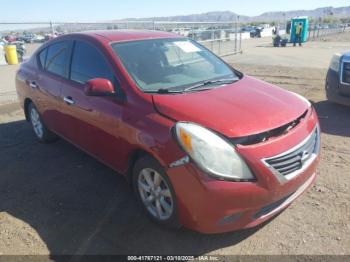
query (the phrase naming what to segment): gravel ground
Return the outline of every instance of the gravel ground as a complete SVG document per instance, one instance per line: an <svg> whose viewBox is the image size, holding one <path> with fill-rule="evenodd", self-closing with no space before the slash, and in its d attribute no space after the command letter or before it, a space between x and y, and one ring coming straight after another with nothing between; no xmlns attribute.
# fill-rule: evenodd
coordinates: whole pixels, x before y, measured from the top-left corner
<svg viewBox="0 0 350 262"><path fill-rule="evenodd" d="M320 117L322 132L322 152L316 185L276 218L255 229L216 235L203 235L184 229L177 231L164 230L148 221L138 207L129 187L123 178L65 141L61 141L50 145L44 145L37 142L30 128L17 104L0 105L0 254L143 254L171 254L260 255L315 255L350 254L350 131L349 108L327 102L324 93L324 83L329 56L332 52L322 52L322 48L327 48L327 38L324 44L314 43L304 49L289 49L293 54L289 56L276 56L276 52L286 52L262 46L255 57L253 45L246 56L250 59L239 56L235 56L228 60L237 68L249 74L305 96L312 101ZM314 66L318 60L308 63L303 60L293 64L288 64L292 57L304 55L305 49L314 52L313 56L317 57L317 50L324 54L322 66ZM348 42L335 43L333 37L329 48L349 46ZM268 52L263 57L268 58L270 53L273 59L251 63L259 59L261 52ZM6 75L7 69L0 69L0 73ZM326 256L318 260L328 260ZM297 66L303 62L305 67ZM312 47L321 46L320 50Z"/></svg>
<svg viewBox="0 0 350 262"><path fill-rule="evenodd" d="M303 44L302 48L298 46L294 47L290 42L285 48L276 48L272 46L272 39L268 37L259 39L251 39L244 41L242 45L243 49L243 54L238 56L231 56L226 58L227 61L231 63L262 65L294 67L300 67L324 69L328 68L331 59L334 53L350 50L350 28L347 32L340 34L334 34L317 41L309 41Z"/></svg>
<svg viewBox="0 0 350 262"><path fill-rule="evenodd" d="M29 125L23 120L23 114L16 104L8 105L0 107L0 167L0 253L5 254L179 254L214 254L218 255L247 254L308 254L350 254L350 221L349 217L350 197L349 189L350 183L350 149L350 108L339 106L325 101L323 89L325 70L259 66L242 64L235 66L247 73L301 94L312 100L320 116L322 128L322 158L318 171L319 177L315 186L301 197L289 208L273 220L255 229L216 235L203 235L184 229L177 231L167 231L149 222L139 209L130 189L123 178L63 140L51 145L44 145L36 142Z"/></svg>

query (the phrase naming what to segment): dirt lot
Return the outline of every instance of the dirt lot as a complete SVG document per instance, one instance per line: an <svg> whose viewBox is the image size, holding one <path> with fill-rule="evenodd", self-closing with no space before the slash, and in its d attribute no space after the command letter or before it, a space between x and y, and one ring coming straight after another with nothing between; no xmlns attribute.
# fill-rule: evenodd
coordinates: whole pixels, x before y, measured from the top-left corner
<svg viewBox="0 0 350 262"><path fill-rule="evenodd" d="M148 221L138 207L130 189L123 178L63 140L51 145L44 145L37 142L29 126L24 120L23 114L16 104L11 104L0 107L0 253L5 254L172 254L218 254L222 255L243 254L308 254L350 254L350 119L350 108L333 104L326 101L324 93L324 82L326 69L310 68L283 67L271 65L255 65L244 63L233 63L236 67L247 73L305 96L312 101L319 114L322 128L322 158L318 171L319 177L315 186L301 197L289 208L271 221L255 229L216 235L203 235L184 229L177 231L164 230Z"/></svg>
<svg viewBox="0 0 350 262"><path fill-rule="evenodd" d="M328 68L330 60L334 53L346 50L350 50L350 32L331 35L317 41L311 41L303 44L303 47L294 46L290 43L284 48L276 48L272 46L272 39L269 37L258 39L250 39L243 42L243 54L239 56L233 56L226 58L230 63L236 63L260 65L268 65L293 67L324 68Z"/></svg>

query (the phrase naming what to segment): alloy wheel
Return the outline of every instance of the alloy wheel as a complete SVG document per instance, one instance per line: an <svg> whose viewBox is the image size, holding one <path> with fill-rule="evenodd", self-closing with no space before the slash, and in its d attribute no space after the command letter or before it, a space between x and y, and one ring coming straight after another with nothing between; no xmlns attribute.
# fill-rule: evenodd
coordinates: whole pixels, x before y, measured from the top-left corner
<svg viewBox="0 0 350 262"><path fill-rule="evenodd" d="M141 199L147 210L151 215L160 220L166 220L170 218L174 211L174 204L173 197L168 184L158 172L149 168L141 170L141 171L138 177L138 189Z"/></svg>
<svg viewBox="0 0 350 262"><path fill-rule="evenodd" d="M34 131L37 136L37 137L42 138L44 133L43 126L42 122L41 122L39 114L35 108L33 107L32 106L30 114L30 118Z"/></svg>

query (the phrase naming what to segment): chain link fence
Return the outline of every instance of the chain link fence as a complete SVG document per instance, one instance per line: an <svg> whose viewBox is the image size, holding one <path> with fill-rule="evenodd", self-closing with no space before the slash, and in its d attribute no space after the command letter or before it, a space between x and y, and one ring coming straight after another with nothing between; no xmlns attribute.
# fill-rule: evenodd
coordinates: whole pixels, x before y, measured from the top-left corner
<svg viewBox="0 0 350 262"><path fill-rule="evenodd" d="M311 40L311 41L320 39L330 35L343 33L347 30L347 26L346 25L338 24L314 24L309 26L309 32L308 39Z"/></svg>
<svg viewBox="0 0 350 262"><path fill-rule="evenodd" d="M121 30L130 29L157 30L175 33L187 37L192 38L220 56L224 56L242 53L242 35L240 32L240 27L238 21L218 22L180 22L158 21L142 21L136 20L134 21L126 21L104 22L95 23L79 22L36 22L0 23L0 32L7 34L15 32L17 36L22 36L26 34L34 34L39 37L32 42L43 42L59 34L78 32L92 30Z"/></svg>
<svg viewBox="0 0 350 262"><path fill-rule="evenodd" d="M54 37L60 34L70 33L91 30L112 30L135 29L157 30L175 33L195 40L221 57L242 53L242 40L251 38L251 32L245 30L253 26L242 26L237 18L237 21L215 22L184 22L162 21L154 21L150 20L144 21L137 20L127 21L101 22L96 23L84 22L0 22L0 45L1 43L1 36L12 35L26 42L26 35L34 36L29 42L34 42L41 43ZM309 40L314 40L321 39L326 36L346 32L346 25L334 24L318 24L309 26ZM260 37L272 37L272 27L262 29ZM281 33L285 31L283 28L279 28Z"/></svg>

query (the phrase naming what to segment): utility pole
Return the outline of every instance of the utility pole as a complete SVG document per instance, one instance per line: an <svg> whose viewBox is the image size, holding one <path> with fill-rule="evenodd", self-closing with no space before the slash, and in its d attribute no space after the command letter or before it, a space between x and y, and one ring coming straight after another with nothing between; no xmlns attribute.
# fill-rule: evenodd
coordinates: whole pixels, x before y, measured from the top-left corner
<svg viewBox="0 0 350 262"><path fill-rule="evenodd" d="M236 18L235 27L235 53L237 53L238 49L237 50L238 40L238 25L239 17L237 14Z"/></svg>
<svg viewBox="0 0 350 262"><path fill-rule="evenodd" d="M239 25L238 23L239 33L239 52L242 52L242 46L241 48L242 44L242 32L240 26L240 22L239 24L240 20L239 22L240 16L238 16L238 21Z"/></svg>
<svg viewBox="0 0 350 262"><path fill-rule="evenodd" d="M54 35L54 29L52 21L50 21L50 27L52 35Z"/></svg>

